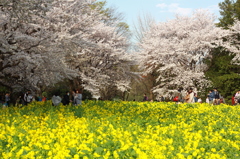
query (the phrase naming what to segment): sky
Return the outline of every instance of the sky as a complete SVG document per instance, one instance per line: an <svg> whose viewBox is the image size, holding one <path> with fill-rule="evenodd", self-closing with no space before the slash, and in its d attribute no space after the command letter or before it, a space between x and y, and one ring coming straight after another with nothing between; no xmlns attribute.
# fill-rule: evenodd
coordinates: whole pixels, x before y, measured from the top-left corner
<svg viewBox="0 0 240 159"><path fill-rule="evenodd" d="M174 18L176 14L187 15L191 15L192 12L197 9L207 9L218 17L220 17L218 3L225 1L223 0L106 0L107 4L107 7L113 7L117 8L117 11L123 13L124 17L124 21L128 23L130 25L130 29L132 27L135 22L136 25L136 20L139 15L141 16L144 15L149 14L158 22L164 22L170 19L174 19Z"/></svg>

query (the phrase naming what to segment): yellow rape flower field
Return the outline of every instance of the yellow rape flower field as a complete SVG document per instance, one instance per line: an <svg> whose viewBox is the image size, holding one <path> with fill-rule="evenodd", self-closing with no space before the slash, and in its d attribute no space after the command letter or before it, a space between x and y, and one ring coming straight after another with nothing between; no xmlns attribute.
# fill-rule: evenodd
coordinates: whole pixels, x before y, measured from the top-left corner
<svg viewBox="0 0 240 159"><path fill-rule="evenodd" d="M81 158L86 159L131 159L135 158L140 159L206 159L235 159L240 158L240 106L235 106L223 105L213 106L206 104L181 104L158 102L126 102L94 101L88 101L79 106L65 106L53 107L50 102L37 102L21 108L11 107L0 110L0 158L9 159L47 159L70 159L72 158L77 159Z"/></svg>

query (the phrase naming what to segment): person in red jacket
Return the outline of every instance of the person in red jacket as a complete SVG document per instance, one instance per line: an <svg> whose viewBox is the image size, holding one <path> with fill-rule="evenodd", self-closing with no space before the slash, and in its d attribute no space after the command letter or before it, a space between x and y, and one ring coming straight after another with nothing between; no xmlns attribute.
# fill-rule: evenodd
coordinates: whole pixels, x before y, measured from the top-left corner
<svg viewBox="0 0 240 159"><path fill-rule="evenodd" d="M235 94L233 94L232 99L232 105L236 105L235 100Z"/></svg>

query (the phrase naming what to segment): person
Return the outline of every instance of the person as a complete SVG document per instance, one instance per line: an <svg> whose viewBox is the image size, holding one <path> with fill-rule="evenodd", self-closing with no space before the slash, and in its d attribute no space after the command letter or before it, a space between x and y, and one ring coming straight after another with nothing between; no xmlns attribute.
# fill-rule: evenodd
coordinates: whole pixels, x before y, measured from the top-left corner
<svg viewBox="0 0 240 159"><path fill-rule="evenodd" d="M54 106L58 106L61 102L62 100L60 96L56 93L55 93L52 98L52 105Z"/></svg>
<svg viewBox="0 0 240 159"><path fill-rule="evenodd" d="M5 98L5 106L10 106L10 93L6 93Z"/></svg>
<svg viewBox="0 0 240 159"><path fill-rule="evenodd" d="M179 102L184 103L183 94L182 89L180 93L179 91Z"/></svg>
<svg viewBox="0 0 240 159"><path fill-rule="evenodd" d="M76 104L75 101L76 103L75 99L76 91L74 90L73 89L72 94L70 102L73 104L71 105L75 105Z"/></svg>
<svg viewBox="0 0 240 159"><path fill-rule="evenodd" d="M194 91L194 101L195 103L198 102L198 97L196 93Z"/></svg>
<svg viewBox="0 0 240 159"><path fill-rule="evenodd" d="M231 99L232 99L232 105L236 105L235 99L235 95L234 93Z"/></svg>
<svg viewBox="0 0 240 159"><path fill-rule="evenodd" d="M47 98L44 96L43 95L42 100L43 102L47 101Z"/></svg>
<svg viewBox="0 0 240 159"><path fill-rule="evenodd" d="M181 102L182 104L184 102L182 93L182 89L180 88L179 88L177 93L173 99L173 101L175 101L177 103Z"/></svg>
<svg viewBox="0 0 240 159"><path fill-rule="evenodd" d="M145 94L144 93L143 100L143 101L147 101L148 99L147 95Z"/></svg>
<svg viewBox="0 0 240 159"><path fill-rule="evenodd" d="M30 92L27 97L27 103L29 103L33 101L34 99L35 101L35 99L31 93L32 92Z"/></svg>
<svg viewBox="0 0 240 159"><path fill-rule="evenodd" d="M184 98L184 102L187 102L190 97L190 93L189 90L187 90L185 95Z"/></svg>
<svg viewBox="0 0 240 159"><path fill-rule="evenodd" d="M82 101L82 95L80 91L78 90L76 90L76 95L75 93L74 99L75 103L74 101L75 105L80 105Z"/></svg>
<svg viewBox="0 0 240 159"><path fill-rule="evenodd" d="M209 94L208 92L206 101L209 101L206 103L213 104L214 94L213 95L213 90L209 90Z"/></svg>
<svg viewBox="0 0 240 159"><path fill-rule="evenodd" d="M67 91L65 95L63 97L62 101L63 105L68 105L70 102L70 96L69 98L70 93Z"/></svg>
<svg viewBox="0 0 240 159"><path fill-rule="evenodd" d="M164 102L165 100L164 96L161 96L161 102Z"/></svg>
<svg viewBox="0 0 240 159"><path fill-rule="evenodd" d="M223 97L220 97L219 104L224 103L225 103L225 101Z"/></svg>
<svg viewBox="0 0 240 159"><path fill-rule="evenodd" d="M236 105L239 104L240 104L240 91L237 91L234 98L235 100Z"/></svg>
<svg viewBox="0 0 240 159"><path fill-rule="evenodd" d="M200 98L198 98L197 102L200 103L202 103L202 99Z"/></svg>
<svg viewBox="0 0 240 159"><path fill-rule="evenodd" d="M31 102L33 98L31 94L31 92L29 89L24 95L24 105L29 105L27 104Z"/></svg>
<svg viewBox="0 0 240 159"><path fill-rule="evenodd" d="M208 96L206 99L206 103L210 104L208 103L210 103Z"/></svg>
<svg viewBox="0 0 240 159"><path fill-rule="evenodd" d="M37 101L41 102L42 101L42 97L41 96L37 96L36 99Z"/></svg>
<svg viewBox="0 0 240 159"><path fill-rule="evenodd" d="M214 87L213 96L214 94L213 105L219 105L220 99L220 95L217 89L215 88Z"/></svg>
<svg viewBox="0 0 240 159"><path fill-rule="evenodd" d="M186 96L185 97L185 102L188 103L194 103L194 93L192 88L191 87L188 91Z"/></svg>
<svg viewBox="0 0 240 159"><path fill-rule="evenodd" d="M174 97L173 100L174 102L178 103L179 101L179 96L178 95Z"/></svg>

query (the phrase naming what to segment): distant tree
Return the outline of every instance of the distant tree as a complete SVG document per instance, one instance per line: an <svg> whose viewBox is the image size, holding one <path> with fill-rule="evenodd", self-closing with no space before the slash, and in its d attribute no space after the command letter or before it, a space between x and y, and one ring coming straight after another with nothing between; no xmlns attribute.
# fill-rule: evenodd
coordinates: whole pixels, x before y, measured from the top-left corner
<svg viewBox="0 0 240 159"><path fill-rule="evenodd" d="M125 22L124 21L124 17L123 13L119 12L118 13L118 9L112 6L108 7L107 6L107 1L98 1L91 5L91 8L98 11L99 13L105 17L105 19L103 19L104 23L108 25L109 26L114 26L116 28L116 32L123 35L127 37L131 36L130 30L129 29L129 25Z"/></svg>
<svg viewBox="0 0 240 159"><path fill-rule="evenodd" d="M215 16L204 10L196 10L191 17L181 16L176 16L176 19L165 22L161 22L152 26L149 31L144 36L143 40L139 44L140 51L138 55L139 65L140 69L144 70L144 74L146 75L153 72L156 68L159 75L156 81L158 85L152 89L154 92L159 94L168 93L176 90L181 87L185 88L191 87L202 88L209 84L209 82L205 77L204 72L207 68L207 65L203 63L203 58L211 58L212 49L217 47L223 43L222 38L230 34L229 32L215 26Z"/></svg>
<svg viewBox="0 0 240 159"><path fill-rule="evenodd" d="M233 62L240 65L240 49L239 51L240 45L240 21L237 20L231 27L229 27L230 34L229 35L225 40L229 42L231 44L226 43L225 45L222 45L230 51L230 55L234 55L234 57L232 61Z"/></svg>
<svg viewBox="0 0 240 159"><path fill-rule="evenodd" d="M232 0L226 0L223 2L219 3L220 13L221 17L219 19L219 23L218 21L217 26L222 27L226 29L230 26L233 25L233 24L236 19L240 20L239 17L240 19L240 14L239 10L240 1L238 0L236 2Z"/></svg>
<svg viewBox="0 0 240 159"><path fill-rule="evenodd" d="M133 29L134 27L133 33L134 31L134 37L137 42L141 42L142 38L143 40L144 34L148 31L149 31L151 25L155 23L155 21L153 17L149 14L142 14L144 15L140 15L136 18L138 19L134 22Z"/></svg>
<svg viewBox="0 0 240 159"><path fill-rule="evenodd" d="M230 54L235 53L236 55L234 59L233 57L233 61L237 61L240 60L239 55L239 48L240 32L240 28L239 30L240 22L239 24L240 18L240 0L226 0L223 2L219 3L221 17L219 19L219 23L218 21L217 26L225 29L230 29L231 33L229 36L230 37L225 38L225 40L231 42L231 45L226 45L225 47L231 50ZM236 47L235 48L235 49L232 48Z"/></svg>
<svg viewBox="0 0 240 159"><path fill-rule="evenodd" d="M137 100L142 101L143 95L145 93L148 95L149 99L153 99L155 98L153 92L152 93L152 88L156 86L156 72L152 73L150 73L146 75L141 75L137 77L132 79L131 86L131 90L129 96L129 98L133 100L133 99ZM151 25L156 23L154 19L150 14L144 13L140 15L139 14L137 18L134 22L133 29L133 36L132 40L133 40L131 48L133 52L137 52L139 51L139 47L135 44L141 42L142 38L143 40L144 34L148 31L149 31ZM140 72L139 68L135 67L132 67L132 69L136 72Z"/></svg>
<svg viewBox="0 0 240 159"><path fill-rule="evenodd" d="M231 100L232 95L240 88L240 66L233 63L232 64L232 60L235 56L228 53L230 52L224 51L220 48L216 48L218 49L213 50L212 57L211 59L206 59L206 63L208 64L208 68L205 73L206 77L211 81L212 81L212 87L210 88L216 87L224 98L226 99L224 100Z"/></svg>
<svg viewBox="0 0 240 159"><path fill-rule="evenodd" d="M226 48L230 49L230 54L235 53L236 55L233 59L233 61L240 63L239 43L240 39L240 21L240 0L226 0L223 2L219 3L221 18L220 16L219 21L217 24L218 27L221 27L225 29L229 29L231 32L231 34L225 40L230 42L232 44L230 45L225 45Z"/></svg>

